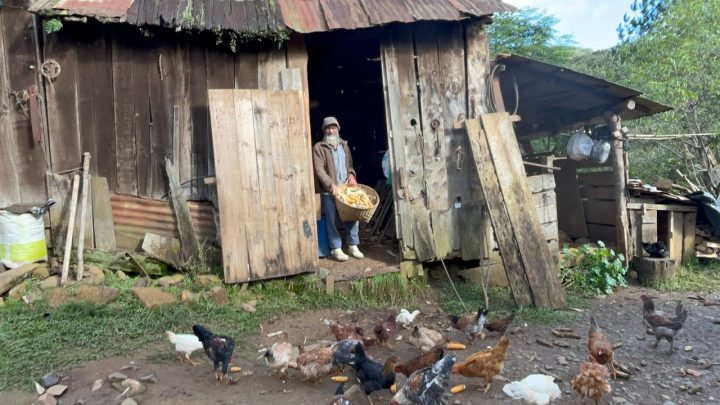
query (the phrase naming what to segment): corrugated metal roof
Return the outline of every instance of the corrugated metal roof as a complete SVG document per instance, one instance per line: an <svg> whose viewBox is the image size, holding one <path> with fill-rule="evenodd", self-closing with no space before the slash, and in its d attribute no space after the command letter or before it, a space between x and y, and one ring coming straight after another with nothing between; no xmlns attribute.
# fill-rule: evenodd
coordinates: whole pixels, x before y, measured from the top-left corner
<svg viewBox="0 0 720 405"><path fill-rule="evenodd" d="M207 30L222 29L240 32L276 32L287 28L300 33L322 32L338 29L358 29L398 22L407 23L432 20L453 21L471 17L487 16L497 12L512 11L513 7L499 0L161 0L38 0L30 7L29 11L41 14L94 17L106 21L124 22L139 26L148 25L172 28Z"/></svg>
<svg viewBox="0 0 720 405"><path fill-rule="evenodd" d="M519 106L518 113L522 119L518 126L518 134L548 131L552 132L579 124L599 124L604 122L603 114L606 110L619 105L628 100L635 100L635 110L624 110L620 115L622 119L629 120L664 112L673 108L639 96L642 92L615 83L566 68L517 55L498 55L494 62L504 64L515 79L519 96ZM506 75L501 78L501 86L506 109L512 110L515 104L515 90L511 76Z"/></svg>
<svg viewBox="0 0 720 405"><path fill-rule="evenodd" d="M151 233L171 238L180 238L175 217L170 202L126 195L112 194L111 199L112 212L118 249L136 250L142 243L145 233ZM189 201L188 204L194 227L200 241L216 242L216 228L213 215L213 209L211 203Z"/></svg>

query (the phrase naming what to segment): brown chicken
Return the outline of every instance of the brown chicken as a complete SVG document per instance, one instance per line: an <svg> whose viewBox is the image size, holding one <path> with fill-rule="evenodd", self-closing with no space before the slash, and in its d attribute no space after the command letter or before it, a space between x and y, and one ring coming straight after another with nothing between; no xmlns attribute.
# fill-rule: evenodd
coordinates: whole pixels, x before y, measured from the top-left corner
<svg viewBox="0 0 720 405"><path fill-rule="evenodd" d="M511 323L515 317L515 313L511 313L508 317L490 322L485 323L485 328L489 331L494 332L498 332L504 334L508 327Z"/></svg>
<svg viewBox="0 0 720 405"><path fill-rule="evenodd" d="M590 326L588 334L588 350L591 360L607 367L608 365L612 370L613 377L616 377L616 371L613 364L613 346L609 339L602 333L602 331L592 315L591 314L590 322Z"/></svg>
<svg viewBox="0 0 720 405"><path fill-rule="evenodd" d="M333 320L324 319L323 321L330 329L338 341L349 339L359 340L365 348L369 347L375 344L375 339L365 337L363 329L355 323L343 324L338 323Z"/></svg>
<svg viewBox="0 0 720 405"><path fill-rule="evenodd" d="M397 314L390 314L387 319L380 323L375 326L373 330L378 344L384 346L389 346L388 343L391 338L397 333L398 327L396 320Z"/></svg>
<svg viewBox="0 0 720 405"><path fill-rule="evenodd" d="M655 310L654 304L651 298L645 295L640 295L643 302L643 318L646 324L651 327L656 338L656 341L653 347L657 348L659 341L664 338L670 342L670 352L673 352L674 338L684 325L687 318L687 310L684 309L682 303L678 302L675 311L675 317L671 316L663 311Z"/></svg>
<svg viewBox="0 0 720 405"><path fill-rule="evenodd" d="M395 367L395 372L405 374L403 375L409 376L416 370L433 365L444 356L444 348L439 346L426 353L420 355L406 362Z"/></svg>
<svg viewBox="0 0 720 405"><path fill-rule="evenodd" d="M336 346L322 347L307 351L304 350L304 345L298 345L299 353L297 360L297 364L300 371L303 376L304 381L314 382L318 383L322 377L329 374L333 367L333 359Z"/></svg>
<svg viewBox="0 0 720 405"><path fill-rule="evenodd" d="M495 346L489 349L475 353L453 367L453 374L459 374L468 377L476 377L484 380L486 386L484 392L488 391L495 376L502 372L504 366L504 362L509 344L509 339L504 334ZM479 384L478 390L482 387Z"/></svg>
<svg viewBox="0 0 720 405"><path fill-rule="evenodd" d="M606 367L594 362L586 362L581 364L580 368L580 372L571 382L574 390L583 398L589 398L593 400L596 405L605 394L609 394L612 390L608 380L609 378L609 373Z"/></svg>
<svg viewBox="0 0 720 405"><path fill-rule="evenodd" d="M476 313L467 314L462 316L450 315L447 317L451 322L452 326L456 329L465 332L467 342L474 341L476 335L482 332L486 321L488 310L480 307Z"/></svg>

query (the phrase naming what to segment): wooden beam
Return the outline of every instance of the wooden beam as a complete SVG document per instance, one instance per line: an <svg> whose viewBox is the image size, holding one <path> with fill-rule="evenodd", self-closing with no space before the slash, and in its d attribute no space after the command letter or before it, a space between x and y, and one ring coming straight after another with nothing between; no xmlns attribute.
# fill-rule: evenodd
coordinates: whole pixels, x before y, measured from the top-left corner
<svg viewBox="0 0 720 405"><path fill-rule="evenodd" d="M61 275L61 285L63 286L67 283L68 273L69 273L70 259L72 247L73 234L76 212L80 178L78 174L73 175L73 183L72 194L69 211L67 232L65 241L65 245L63 263Z"/></svg>
<svg viewBox="0 0 720 405"><path fill-rule="evenodd" d="M80 222L78 240L78 250L77 254L78 260L77 274L76 275L78 281L82 280L84 269L84 253L85 223L87 208L87 202L90 177L89 170L91 155L87 152L83 152L83 171L82 190L80 200L81 207L80 216Z"/></svg>
<svg viewBox="0 0 720 405"><path fill-rule="evenodd" d="M168 157L165 157L165 163L170 191L170 195L173 207L178 224L178 228L182 244L183 254L185 259L196 258L199 256L200 246L197 235L193 226L186 198L179 181L177 170Z"/></svg>
<svg viewBox="0 0 720 405"><path fill-rule="evenodd" d="M106 177L91 177L91 190L93 213L93 225L96 249L107 251L116 251L116 245L115 234L110 195L108 183Z"/></svg>
<svg viewBox="0 0 720 405"><path fill-rule="evenodd" d="M616 211L616 243L618 250L624 254L626 266L629 262L629 256L633 256L632 246L629 242L630 238L628 234L628 229L629 223L626 204L626 189L624 147L622 139L621 124L621 120L615 111L609 110L605 112L604 117L612 136L612 152L611 157L614 174L614 179ZM632 106L634 109L634 102Z"/></svg>
<svg viewBox="0 0 720 405"><path fill-rule="evenodd" d="M696 253L695 248L695 242L696 218L697 214L693 212L687 212L683 214L683 249L682 262L687 263L692 260Z"/></svg>
<svg viewBox="0 0 720 405"><path fill-rule="evenodd" d="M628 209L639 210L650 210L669 211L692 212L697 212L697 207L682 205L662 204L646 203L634 202L630 202L626 204Z"/></svg>

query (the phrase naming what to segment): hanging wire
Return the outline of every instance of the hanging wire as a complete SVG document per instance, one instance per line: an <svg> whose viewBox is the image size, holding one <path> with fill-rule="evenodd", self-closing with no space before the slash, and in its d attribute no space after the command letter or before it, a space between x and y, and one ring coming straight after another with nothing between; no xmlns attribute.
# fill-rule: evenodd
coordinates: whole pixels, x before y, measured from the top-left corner
<svg viewBox="0 0 720 405"><path fill-rule="evenodd" d="M486 87L487 99L490 100L490 109L494 112L498 112L497 105L497 101L495 98L495 94L493 90L493 85L495 76L498 69L502 72L508 72L511 76L513 84L513 88L515 97L515 104L514 109L511 115L516 115L518 111L519 107L519 88L516 77L510 69L508 69L506 65L502 64L495 64L491 70L486 83Z"/></svg>

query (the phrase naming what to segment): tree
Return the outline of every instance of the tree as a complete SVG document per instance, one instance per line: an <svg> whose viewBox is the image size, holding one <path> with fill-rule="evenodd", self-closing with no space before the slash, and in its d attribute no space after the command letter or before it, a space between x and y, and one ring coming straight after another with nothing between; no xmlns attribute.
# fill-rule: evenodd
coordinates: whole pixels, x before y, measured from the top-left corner
<svg viewBox="0 0 720 405"><path fill-rule="evenodd" d="M657 29L660 25L663 18L673 0L639 0L634 0L631 9L635 15L631 16L624 14L623 21L617 28L618 36L621 41L630 41L648 32L653 28Z"/></svg>
<svg viewBox="0 0 720 405"><path fill-rule="evenodd" d="M570 35L558 35L555 27L559 20L553 16L543 14L536 9L530 8L524 8L515 12L496 14L488 31L491 55L502 53L509 53L529 57L550 63L563 65L568 64L576 51L574 38Z"/></svg>
<svg viewBox="0 0 720 405"><path fill-rule="evenodd" d="M572 67L642 91L651 99L660 101L673 107L674 111L632 122L634 132L676 134L720 133L720 123L717 119L720 114L720 75L720 33L715 27L716 16L720 14L720 1L689 0L685 2L665 1L667 8L660 14L652 14L648 24L640 24L633 39L622 43L599 57L586 57L576 61ZM718 137L709 138L697 136L680 140L664 141L653 144L634 142L630 153L631 175L652 181L662 178L669 178L682 182L675 174L675 169L679 170L698 186L715 194L720 190L720 184L711 175L711 169L718 167L718 160L714 152L720 145Z"/></svg>

